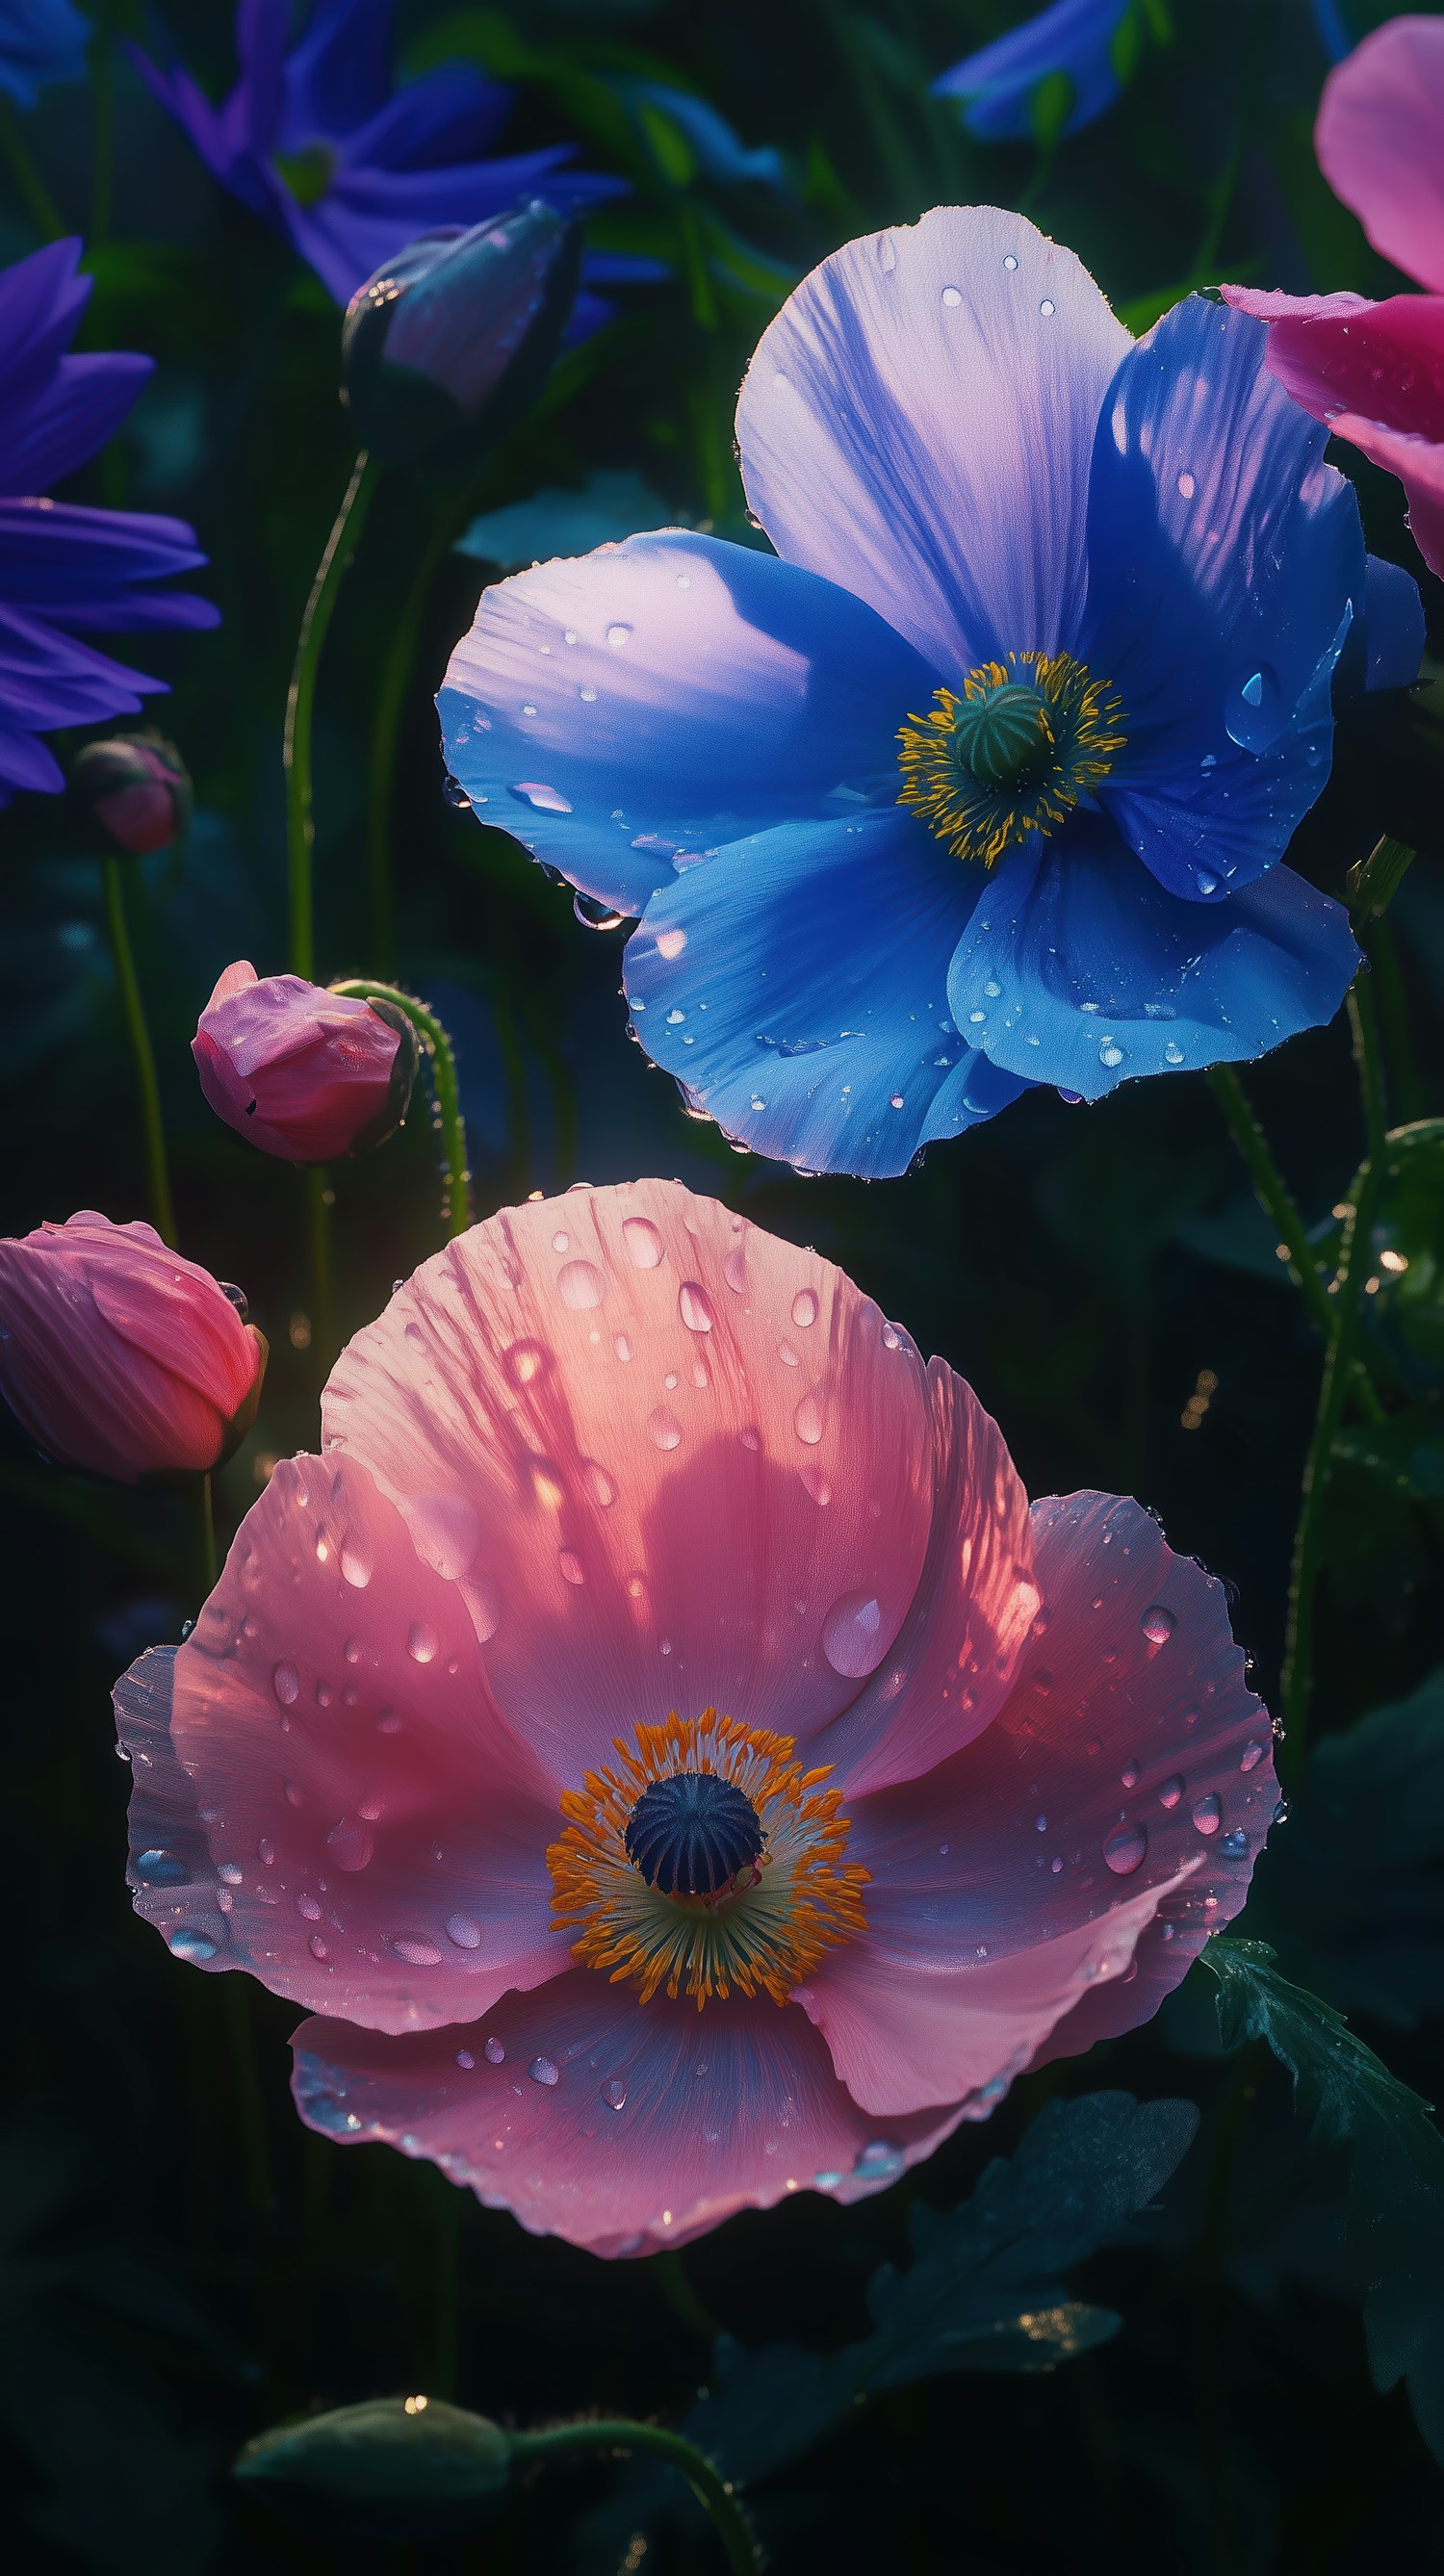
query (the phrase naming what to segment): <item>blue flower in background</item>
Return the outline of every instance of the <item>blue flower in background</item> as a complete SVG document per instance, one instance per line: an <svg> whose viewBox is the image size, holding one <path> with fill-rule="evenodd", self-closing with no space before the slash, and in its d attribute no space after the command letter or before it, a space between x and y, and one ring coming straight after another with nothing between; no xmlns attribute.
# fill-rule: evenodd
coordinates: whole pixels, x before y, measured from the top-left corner
<svg viewBox="0 0 1444 2576"><path fill-rule="evenodd" d="M475 805L595 900L643 917L626 950L626 989L645 1048L735 1140L807 1168L897 1174L922 1145L989 1116L1036 1082L1095 1099L1130 1077L1253 1057L1334 1013L1358 958L1344 912L1277 861L1329 774L1332 673L1346 642L1375 685L1403 685L1418 668L1423 626L1414 584L1390 566L1367 570L1353 490L1322 458L1327 436L1266 372L1266 327L1192 297L1135 345L1077 259L1013 213L969 207L851 243L806 279L762 337L742 389L737 424L746 494L779 556L671 531L521 574L485 594L439 698L448 763Z"/></svg>
<svg viewBox="0 0 1444 2576"><path fill-rule="evenodd" d="M391 47L392 0L315 0L293 45L291 0L240 0L235 21L239 79L221 108L213 107L184 67L164 72L138 52L134 58L153 91L175 116L217 179L241 200L279 226L340 304L415 238L440 226L471 226L524 198L541 198L560 213L574 212L621 192L622 182L563 169L573 147L561 146L505 158L487 158L511 105L511 93L466 63L449 64L393 90ZM592 253L583 273L596 283L657 275L655 262ZM584 325L602 318L606 308L583 297L577 311Z"/></svg>
<svg viewBox="0 0 1444 2576"><path fill-rule="evenodd" d="M50 751L34 737L45 730L138 712L142 696L166 686L109 658L87 639L95 633L215 625L219 614L209 602L187 593L159 591L150 585L204 563L190 526L171 518L80 506L43 496L105 445L127 415L151 369L150 359L129 353L66 354L92 288L76 271L81 245L70 239L52 244L0 273L0 536L0 802L12 787L57 791L65 782Z"/></svg>
<svg viewBox="0 0 1444 2576"><path fill-rule="evenodd" d="M1059 130L1069 134L1097 119L1118 95L1121 87L1118 56L1126 22L1138 18L1138 0L1055 0L1055 5L965 58L932 84L934 95L962 99L964 124L980 140L1025 138L1033 131L1036 94L1040 83L1059 73L1071 84L1072 102Z"/></svg>
<svg viewBox="0 0 1444 2576"><path fill-rule="evenodd" d="M33 107L40 87L81 78L85 69L85 50L91 31L87 20L66 0L6 0L0 11L0 90L25 108Z"/></svg>
<svg viewBox="0 0 1444 2576"><path fill-rule="evenodd" d="M654 82L627 79L618 86L641 125L665 174L683 185L696 173L720 185L759 185L779 190L784 184L782 156L775 146L748 147L718 110L701 96Z"/></svg>

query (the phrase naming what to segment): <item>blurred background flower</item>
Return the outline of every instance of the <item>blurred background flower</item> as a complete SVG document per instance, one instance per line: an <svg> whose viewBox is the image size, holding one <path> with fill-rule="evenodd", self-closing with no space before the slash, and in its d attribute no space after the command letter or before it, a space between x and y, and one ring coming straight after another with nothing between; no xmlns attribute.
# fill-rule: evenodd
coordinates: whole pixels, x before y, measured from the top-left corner
<svg viewBox="0 0 1444 2576"><path fill-rule="evenodd" d="M69 0L6 0L0 15L0 90L23 107L31 108L41 87L77 80L84 74L86 49L91 33L90 23Z"/></svg>
<svg viewBox="0 0 1444 2576"><path fill-rule="evenodd" d="M69 349L91 292L90 281L76 276L81 244L65 239L0 272L0 667L0 796L15 787L57 792L64 777L39 733L139 710L142 697L167 685L114 660L87 639L110 632L213 626L219 614L204 598L151 586L206 562L190 527L176 519L101 509L50 499L49 492L106 443L134 403L153 362L134 354L71 354Z"/></svg>

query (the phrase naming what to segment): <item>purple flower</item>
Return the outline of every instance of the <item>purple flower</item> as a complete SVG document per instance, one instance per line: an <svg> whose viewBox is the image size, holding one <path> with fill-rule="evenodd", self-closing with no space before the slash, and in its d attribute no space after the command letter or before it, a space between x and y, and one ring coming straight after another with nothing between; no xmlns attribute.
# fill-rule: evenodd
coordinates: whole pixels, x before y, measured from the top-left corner
<svg viewBox="0 0 1444 2576"><path fill-rule="evenodd" d="M0 91L27 109L33 106L40 87L81 78L85 70L84 55L90 32L86 19L66 0L7 0L0 17Z"/></svg>
<svg viewBox="0 0 1444 2576"><path fill-rule="evenodd" d="M963 100L963 120L971 134L986 140L1026 138L1032 131L1039 85L1060 75L1070 84L1071 104L1060 130L1069 134L1092 122L1110 106L1121 88L1119 61L1132 55L1130 39L1141 13L1133 0L1055 0L1055 4L962 60L933 83L933 94Z"/></svg>
<svg viewBox="0 0 1444 2576"><path fill-rule="evenodd" d="M207 627L219 622L214 606L190 593L156 591L151 584L204 563L191 528L179 520L52 501L47 492L105 445L130 410L153 362L133 353L68 354L68 346L88 299L91 282L76 275L81 244L71 239L50 245L0 273L0 457L4 457L0 521L0 802L16 787L57 792L63 775L38 733L140 711L141 696L167 686L110 658L87 639L94 633L166 627Z"/></svg>
<svg viewBox="0 0 1444 2576"><path fill-rule="evenodd" d="M298 41L290 45L291 0L240 0L235 23L240 78L220 109L212 106L183 66L165 73L138 51L134 59L154 92L176 117L213 173L233 194L281 228L340 305L419 235L443 226L471 227L524 198L540 196L559 213L570 213L621 191L620 181L563 170L573 147L563 145L504 158L487 158L510 105L510 93L471 65L452 63L392 91L390 0L313 0ZM634 274L636 263L593 257L587 273L596 280Z"/></svg>

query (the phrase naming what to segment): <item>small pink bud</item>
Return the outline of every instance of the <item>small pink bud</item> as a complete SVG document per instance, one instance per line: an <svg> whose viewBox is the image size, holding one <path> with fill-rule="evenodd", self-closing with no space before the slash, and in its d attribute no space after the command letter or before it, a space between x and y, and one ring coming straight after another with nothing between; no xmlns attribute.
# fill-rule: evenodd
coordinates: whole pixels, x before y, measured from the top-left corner
<svg viewBox="0 0 1444 2576"><path fill-rule="evenodd" d="M51 1461L132 1483L155 1473L206 1473L230 1454L255 1418L267 1354L264 1340L208 1271L170 1251L147 1223L118 1224L89 1209L61 1224L47 1223L25 1237L0 1240L0 1389L23 1428Z"/></svg>
<svg viewBox="0 0 1444 2576"><path fill-rule="evenodd" d="M396 1007L334 994L289 973L259 980L249 962L237 961L222 974L201 1017L192 1047L204 1095L219 1116L261 1150L296 1163L322 1163L384 1141L406 1117L419 1057L419 1043L409 1019Z"/></svg>
<svg viewBox="0 0 1444 2576"><path fill-rule="evenodd" d="M106 737L86 744L77 757L71 775L72 796L111 845L129 855L143 855L170 846L183 833L191 811L192 793L188 774L175 747L152 729Z"/></svg>

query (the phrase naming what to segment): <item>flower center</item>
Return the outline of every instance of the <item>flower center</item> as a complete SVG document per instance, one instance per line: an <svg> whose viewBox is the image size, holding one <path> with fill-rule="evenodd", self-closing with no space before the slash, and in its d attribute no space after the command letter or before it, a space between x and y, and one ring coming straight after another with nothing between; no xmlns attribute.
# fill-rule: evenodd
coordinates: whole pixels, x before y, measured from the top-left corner
<svg viewBox="0 0 1444 2576"><path fill-rule="evenodd" d="M941 687L926 715L911 715L899 730L900 802L912 807L957 856L991 868L1008 848L1055 829L1108 772L1125 741L1122 706L1108 682L1092 680L1085 666L1066 654L1051 657L1029 652L979 667L965 677L962 696Z"/></svg>
<svg viewBox="0 0 1444 2576"><path fill-rule="evenodd" d="M829 1950L866 1928L859 1891L870 1873L843 1860L849 1832L837 1789L822 1789L830 1769L801 1770L792 1738L746 1726L709 1708L694 1722L671 1715L663 1726L638 1726L633 1747L617 1738L618 1768L592 1773L560 1802L567 1825L547 1853L558 1923L575 1928L573 1958L639 1986L645 2003L663 1986L673 2000L683 1991L697 2002L765 1992L782 2005Z"/></svg>

